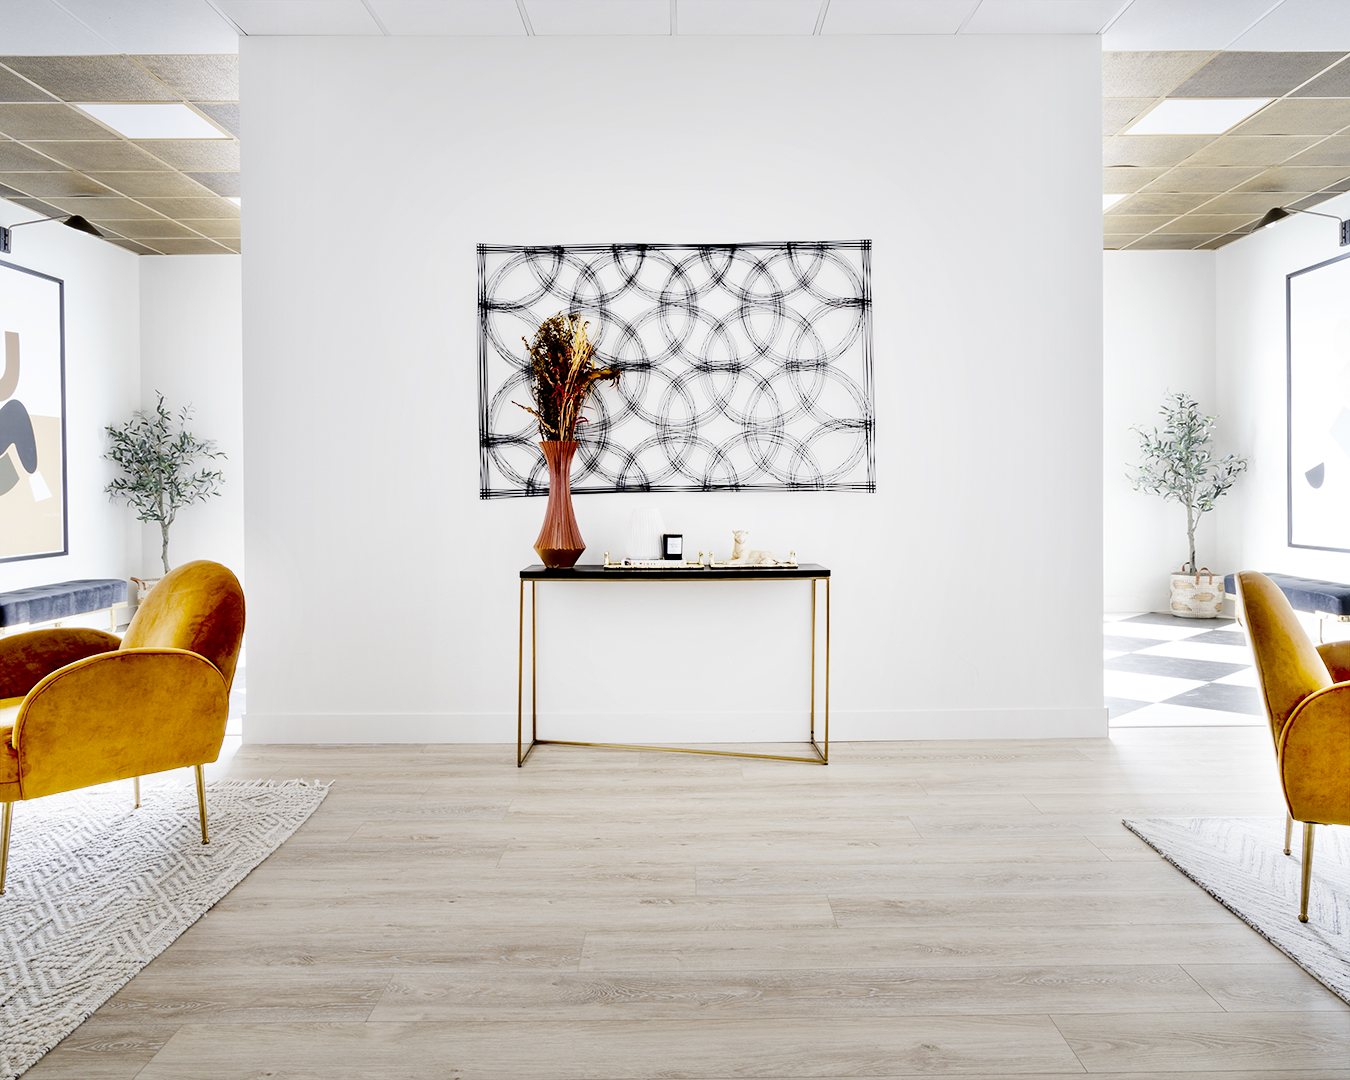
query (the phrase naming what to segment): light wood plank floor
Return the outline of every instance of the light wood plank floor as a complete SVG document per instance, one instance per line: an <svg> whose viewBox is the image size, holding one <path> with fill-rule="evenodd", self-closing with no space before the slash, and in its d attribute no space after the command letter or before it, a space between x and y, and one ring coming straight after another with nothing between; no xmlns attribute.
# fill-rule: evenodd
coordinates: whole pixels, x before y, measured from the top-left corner
<svg viewBox="0 0 1350 1080"><path fill-rule="evenodd" d="M213 767L217 777L336 779L326 803L295 836L28 1074L28 1080L339 1080L621 1080L625 1078L1002 1076L1220 1080L1345 1080L1350 1074L1350 1009L1119 826L1121 815L1282 815L1268 734L1255 728L1120 730L1111 740L834 744L830 767L542 746L521 770L506 746L242 747Z"/></svg>

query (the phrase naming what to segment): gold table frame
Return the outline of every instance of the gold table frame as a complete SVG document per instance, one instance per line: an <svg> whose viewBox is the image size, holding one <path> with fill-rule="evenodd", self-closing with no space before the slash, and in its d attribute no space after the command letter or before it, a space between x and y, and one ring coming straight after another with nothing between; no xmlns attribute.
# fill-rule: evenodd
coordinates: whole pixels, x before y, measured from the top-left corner
<svg viewBox="0 0 1350 1080"><path fill-rule="evenodd" d="M520 571L518 623L518 664L517 767L521 767L537 745L559 745L789 761L827 766L829 743L830 629L830 570L815 564L802 564L791 569L731 570L720 569L670 570L607 569L597 564L552 571L538 564ZM623 744L538 738L537 621L537 586L540 581L561 582L608 581L811 581L811 656L809 745L815 756L799 756L636 744ZM823 741L816 740L817 634L817 583L824 581ZM531 740L527 748L523 740L525 586L530 584L531 656Z"/></svg>

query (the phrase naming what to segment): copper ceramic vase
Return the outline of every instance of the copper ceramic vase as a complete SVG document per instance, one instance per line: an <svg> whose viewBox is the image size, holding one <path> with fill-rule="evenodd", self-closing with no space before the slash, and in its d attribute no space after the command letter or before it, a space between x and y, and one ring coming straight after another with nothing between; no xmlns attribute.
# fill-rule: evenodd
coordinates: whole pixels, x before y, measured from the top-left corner
<svg viewBox="0 0 1350 1080"><path fill-rule="evenodd" d="M539 445L549 466L549 490L546 511L541 531L534 547L545 567L552 569L573 567L587 546L579 533L572 506L570 488L570 469L572 460L579 443L575 441L543 441Z"/></svg>

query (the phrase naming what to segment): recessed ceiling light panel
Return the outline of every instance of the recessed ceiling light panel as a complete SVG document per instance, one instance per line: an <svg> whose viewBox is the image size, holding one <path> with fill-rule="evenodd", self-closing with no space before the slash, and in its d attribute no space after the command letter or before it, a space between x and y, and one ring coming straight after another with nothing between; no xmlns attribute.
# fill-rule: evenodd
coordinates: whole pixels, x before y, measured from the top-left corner
<svg viewBox="0 0 1350 1080"><path fill-rule="evenodd" d="M1103 194L1103 211L1105 211L1118 202L1127 197L1127 194Z"/></svg>
<svg viewBox="0 0 1350 1080"><path fill-rule="evenodd" d="M1217 135L1227 131L1268 104L1273 98L1235 98L1231 99L1167 99L1122 133L1128 135Z"/></svg>
<svg viewBox="0 0 1350 1080"><path fill-rule="evenodd" d="M108 103L78 103L78 108L129 139L227 139L232 137L184 104Z"/></svg>

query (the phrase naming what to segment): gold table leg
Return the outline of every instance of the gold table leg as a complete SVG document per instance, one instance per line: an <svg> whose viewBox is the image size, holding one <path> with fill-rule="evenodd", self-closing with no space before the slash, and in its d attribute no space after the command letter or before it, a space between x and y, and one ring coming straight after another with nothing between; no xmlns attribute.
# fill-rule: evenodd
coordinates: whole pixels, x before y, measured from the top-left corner
<svg viewBox="0 0 1350 1080"><path fill-rule="evenodd" d="M814 753L814 757L723 751L638 744L624 744L539 738L537 731L537 581L530 579L531 597L531 745L525 750L523 740L523 660L524 578L521 578L518 625L518 719L517 764L519 769L536 745L557 745L617 749L642 752L664 752L799 762L828 765L828 744L830 661L830 578L811 578L811 687L809 744ZM822 579L825 583L825 616L823 746L815 739L816 654L816 583Z"/></svg>

